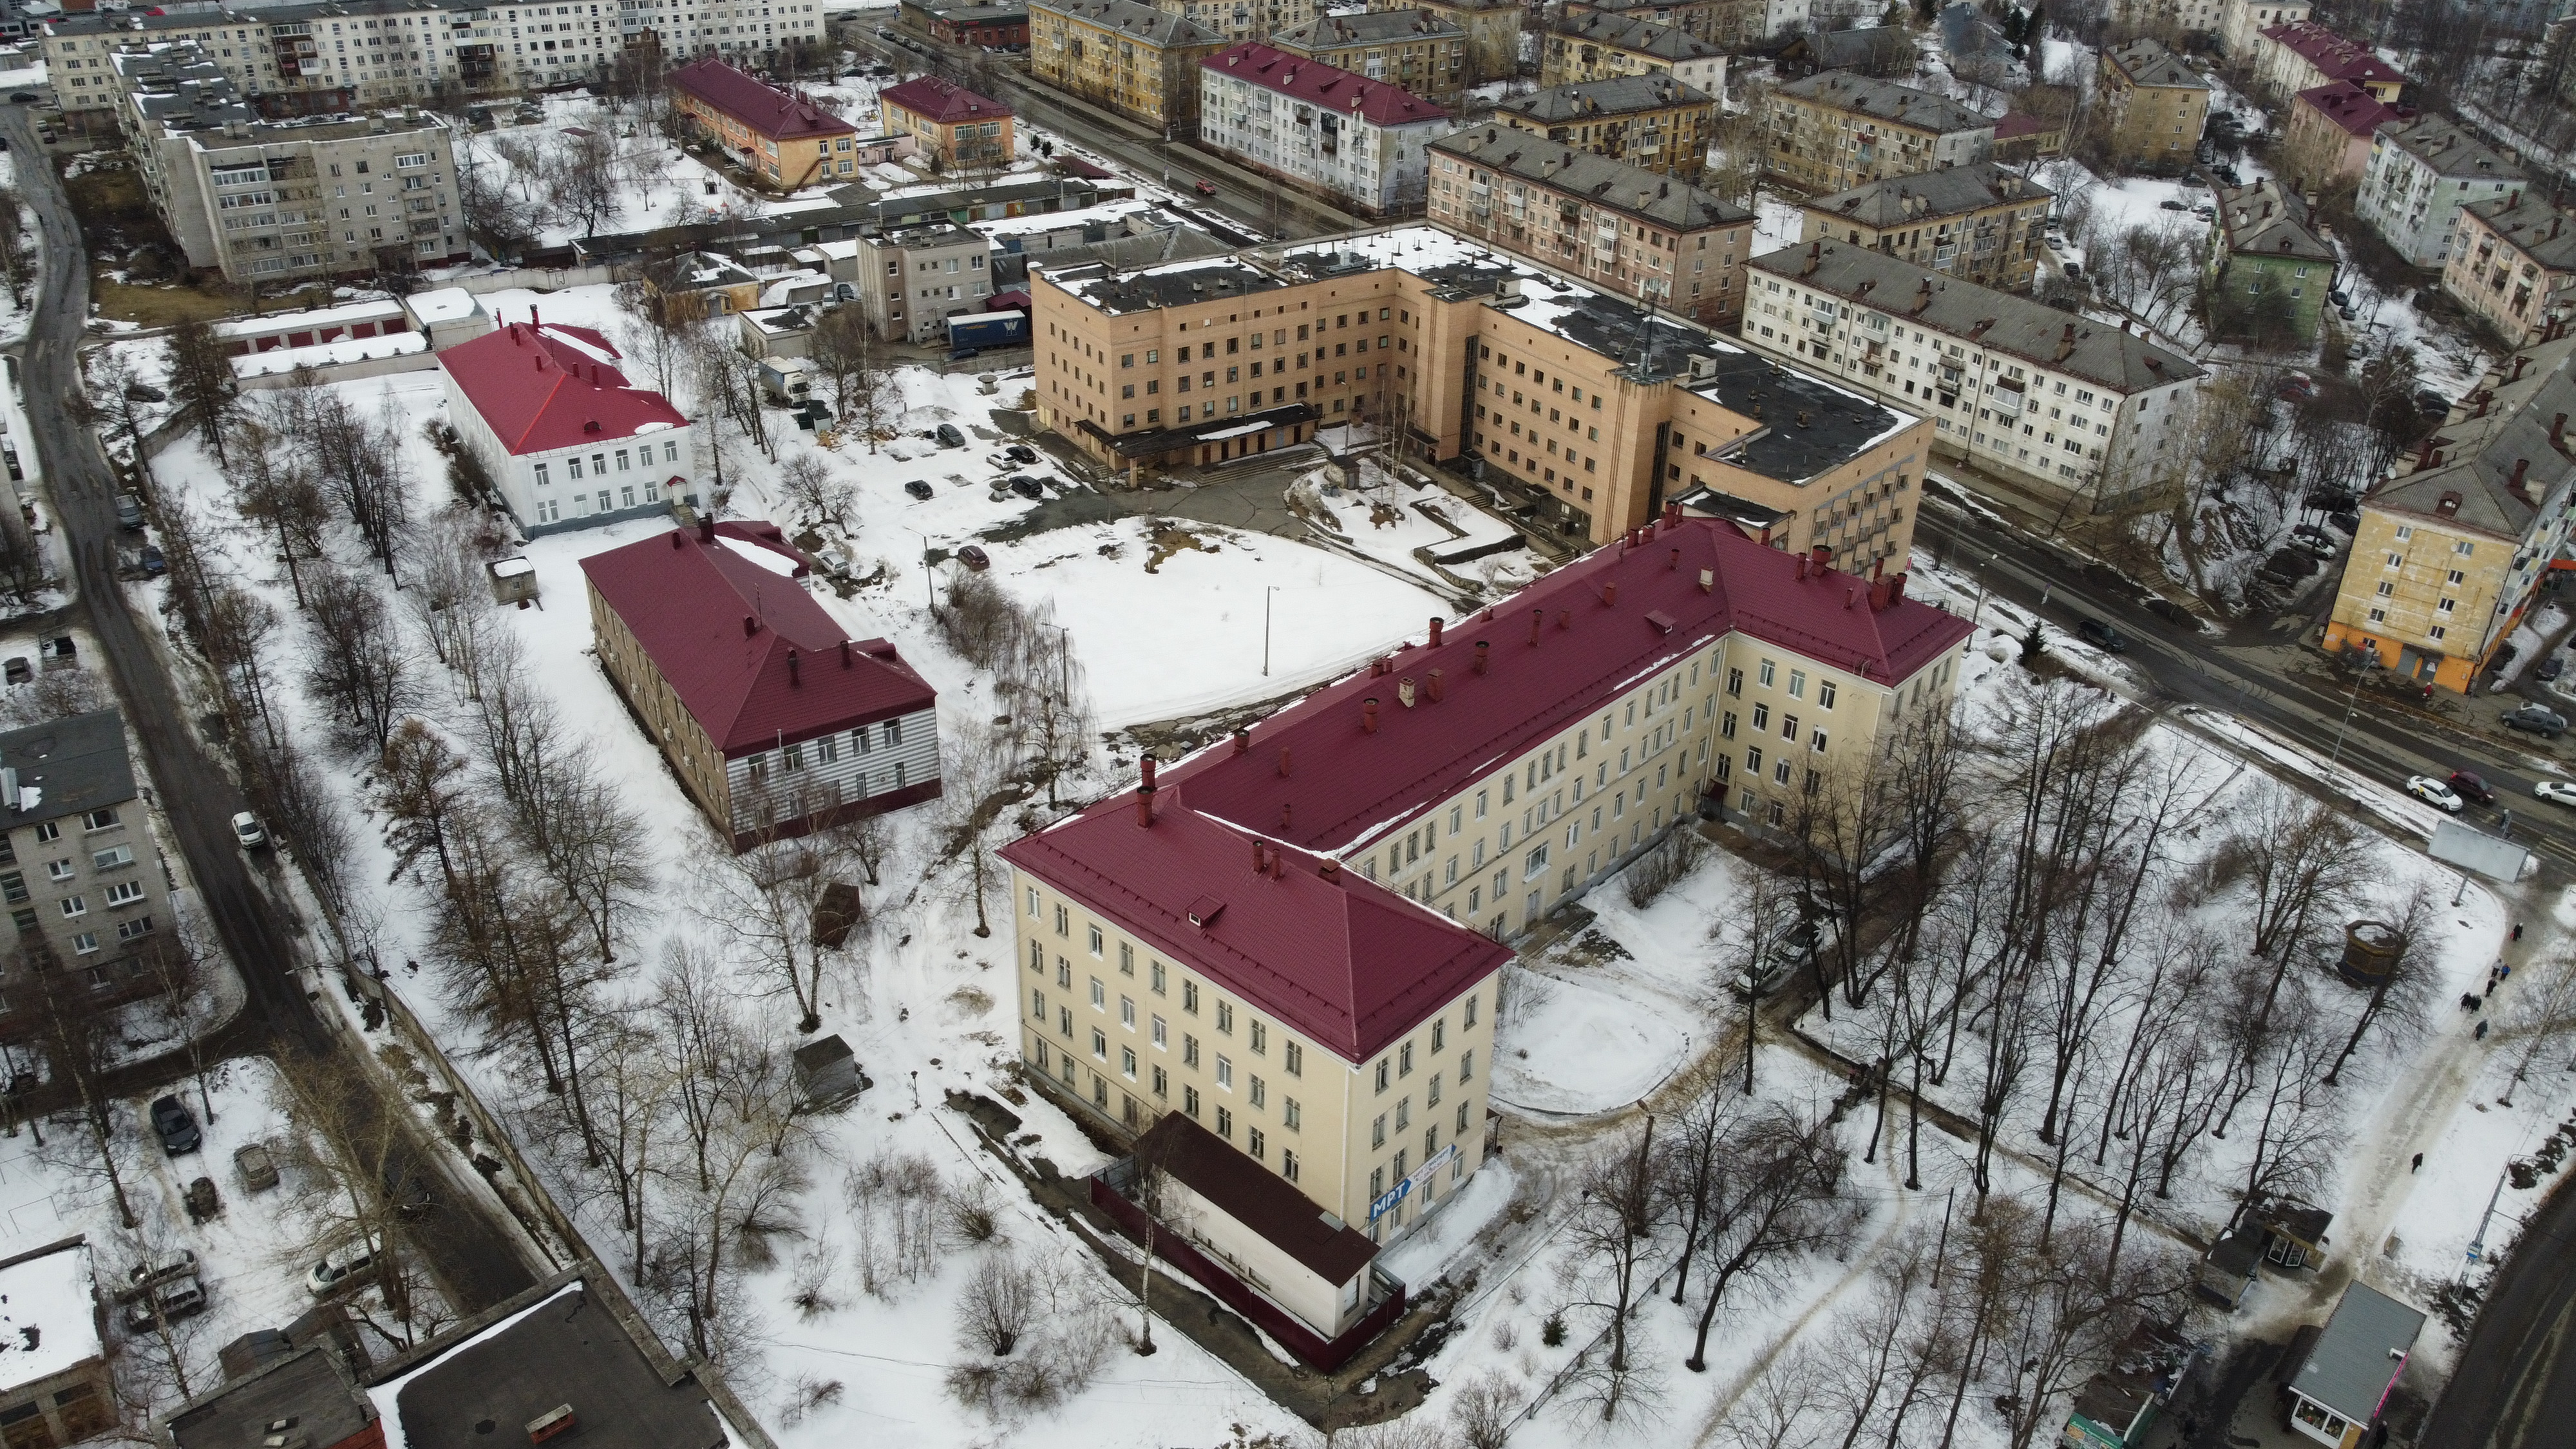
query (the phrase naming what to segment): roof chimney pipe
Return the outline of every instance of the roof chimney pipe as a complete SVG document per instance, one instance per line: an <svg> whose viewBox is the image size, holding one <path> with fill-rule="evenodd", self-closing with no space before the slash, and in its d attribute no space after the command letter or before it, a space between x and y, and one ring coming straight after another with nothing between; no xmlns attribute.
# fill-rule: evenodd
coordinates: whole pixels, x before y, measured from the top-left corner
<svg viewBox="0 0 2576 1449"><path fill-rule="evenodd" d="M1677 548L1669 549L1668 560L1668 571L1678 571L1681 560L1681 550Z"/></svg>
<svg viewBox="0 0 2576 1449"><path fill-rule="evenodd" d="M1318 864L1318 875L1320 880L1329 885L1340 885L1341 867L1337 859L1325 858Z"/></svg>
<svg viewBox="0 0 2576 1449"><path fill-rule="evenodd" d="M1544 621L1545 612L1543 608L1533 608L1530 638L1530 644L1535 647L1540 643Z"/></svg>
<svg viewBox="0 0 2576 1449"><path fill-rule="evenodd" d="M1437 648L1442 645L1444 636L1444 622L1439 616L1434 616L1429 619L1428 630L1428 642L1426 647Z"/></svg>
<svg viewBox="0 0 2576 1449"><path fill-rule="evenodd" d="M1283 745L1279 751L1277 761L1277 772L1280 778L1287 778L1291 776L1291 750Z"/></svg>
<svg viewBox="0 0 2576 1449"><path fill-rule="evenodd" d="M1375 696L1363 699L1362 719L1364 733L1375 734L1378 729L1378 715L1379 701Z"/></svg>
<svg viewBox="0 0 2576 1449"><path fill-rule="evenodd" d="M1479 639L1474 645L1473 672L1481 677L1488 672L1490 665L1490 642Z"/></svg>
<svg viewBox="0 0 2576 1449"><path fill-rule="evenodd" d="M1440 702L1444 697L1444 675L1442 669L1434 668L1427 673L1427 698L1433 702Z"/></svg>
<svg viewBox="0 0 2576 1449"><path fill-rule="evenodd" d="M715 520L711 511L700 516L699 521L699 534L701 542L711 544L716 540Z"/></svg>
<svg viewBox="0 0 2576 1449"><path fill-rule="evenodd" d="M1233 754L1240 755L1248 752L1250 742L1248 729L1238 729L1233 734Z"/></svg>
<svg viewBox="0 0 2576 1449"><path fill-rule="evenodd" d="M797 651L792 646L786 653L786 661L791 687L801 687L801 676L800 659Z"/></svg>
<svg viewBox="0 0 2576 1449"><path fill-rule="evenodd" d="M1604 584L1602 596L1602 602L1607 606L1615 607L1617 602L1617 585L1615 581L1609 581Z"/></svg>
<svg viewBox="0 0 2576 1449"><path fill-rule="evenodd" d="M758 620L754 615L746 614L742 619L745 638L754 637L758 631Z"/></svg>
<svg viewBox="0 0 2576 1449"><path fill-rule="evenodd" d="M1148 752L1140 760L1141 779L1136 793L1137 821L1141 828L1150 828L1153 823L1153 797L1157 788L1155 777L1157 761Z"/></svg>

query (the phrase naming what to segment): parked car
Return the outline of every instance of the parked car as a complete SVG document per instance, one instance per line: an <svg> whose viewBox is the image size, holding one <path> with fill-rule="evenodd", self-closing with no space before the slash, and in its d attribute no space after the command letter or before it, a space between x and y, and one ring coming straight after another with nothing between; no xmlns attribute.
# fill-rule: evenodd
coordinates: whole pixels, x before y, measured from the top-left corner
<svg viewBox="0 0 2576 1449"><path fill-rule="evenodd" d="M2503 715L2502 722L2507 728L2534 733L2553 740L2563 735L2568 727L2565 717L2552 710L2536 704L2528 704Z"/></svg>
<svg viewBox="0 0 2576 1449"><path fill-rule="evenodd" d="M966 439L962 431L952 424L942 423L934 431L934 435L941 446L945 448L956 448L965 446Z"/></svg>
<svg viewBox="0 0 2576 1449"><path fill-rule="evenodd" d="M2159 596L2149 598L2144 605L2147 611L2166 622L2194 632L2199 632L2204 627L2198 617L2187 608L2169 599Z"/></svg>
<svg viewBox="0 0 2576 1449"><path fill-rule="evenodd" d="M14 104L36 104L40 98L33 92L13 92L9 97L10 102Z"/></svg>
<svg viewBox="0 0 2576 1449"><path fill-rule="evenodd" d="M193 1116L174 1095L164 1095L154 1100L149 1106L149 1116L153 1127L167 1155L174 1157L199 1150L202 1145L202 1133Z"/></svg>
<svg viewBox="0 0 2576 1449"><path fill-rule="evenodd" d="M2481 805L2493 805L2497 793L2475 772L2463 770L2453 772L2448 778L2447 784L2456 792L2467 799Z"/></svg>
<svg viewBox="0 0 2576 1449"><path fill-rule="evenodd" d="M307 1285L309 1293L316 1297L328 1296L371 1267L375 1253L370 1245L362 1242L358 1245L341 1249L327 1255L308 1272Z"/></svg>
<svg viewBox="0 0 2576 1449"><path fill-rule="evenodd" d="M153 1332L158 1324L179 1320L204 1311L208 1305L204 1289L196 1277L188 1275L158 1283L149 1293L139 1297L127 1306L124 1316L124 1325L131 1334Z"/></svg>
<svg viewBox="0 0 2576 1449"><path fill-rule="evenodd" d="M1033 447L1025 444L1013 444L1002 450L1004 456L1016 463L1023 465L1035 465L1039 460L1039 455Z"/></svg>
<svg viewBox="0 0 2576 1449"><path fill-rule="evenodd" d="M144 527L145 515L141 500L131 493L121 493L116 496L115 513L120 527L130 531L139 530Z"/></svg>
<svg viewBox="0 0 2576 1449"><path fill-rule="evenodd" d="M2430 417L2445 417L2452 406L2451 401L2438 392L2431 389L2422 389L2413 396L2420 411Z"/></svg>
<svg viewBox="0 0 2576 1449"><path fill-rule="evenodd" d="M2329 291L2329 302L2338 307L2350 305L2352 300L2350 293L2344 289L2336 288Z"/></svg>
<svg viewBox="0 0 2576 1449"><path fill-rule="evenodd" d="M192 1222L202 1223L222 1215L223 1208L218 1189L210 1177L201 1176L192 1180L184 1195L184 1204Z"/></svg>
<svg viewBox="0 0 2576 1449"><path fill-rule="evenodd" d="M1023 474L1010 475L1006 482L1011 491L1029 500L1041 500L1044 496L1044 491L1040 482L1036 478Z"/></svg>
<svg viewBox="0 0 2576 1449"><path fill-rule="evenodd" d="M2107 623L2089 618L2079 622L2076 632L2081 639L2107 652L2116 654L2125 652L2127 645L2126 639Z"/></svg>
<svg viewBox="0 0 2576 1449"><path fill-rule="evenodd" d="M2458 814L2465 808L2461 797L2443 782L2432 777L2419 775L2408 778L2405 787L2407 793L2450 814Z"/></svg>
<svg viewBox="0 0 2576 1449"><path fill-rule="evenodd" d="M129 1290L149 1287L176 1277L195 1274L199 1267L198 1257L192 1249L181 1248L158 1260L138 1264L131 1268L128 1276Z"/></svg>
<svg viewBox="0 0 2576 1449"><path fill-rule="evenodd" d="M2359 315L2357 309L2351 306L2345 306L2337 309L2338 314L2345 322L2352 322L2357 321Z"/></svg>
<svg viewBox="0 0 2576 1449"><path fill-rule="evenodd" d="M985 571L990 565L989 554L978 545L968 544L957 549L957 558L971 570L977 572Z"/></svg>
<svg viewBox="0 0 2576 1449"><path fill-rule="evenodd" d="M2565 658L2561 655L2552 655L2537 667L2537 677L2542 683L2555 682L2565 670Z"/></svg>
<svg viewBox="0 0 2576 1449"><path fill-rule="evenodd" d="M265 1143L249 1143L237 1149L235 1155L236 1166L245 1190L255 1193L277 1187L280 1179L273 1152Z"/></svg>
<svg viewBox="0 0 2576 1449"><path fill-rule="evenodd" d="M2186 212L2191 208L2179 199L2169 198L2160 203L2160 209L2176 212Z"/></svg>
<svg viewBox="0 0 2576 1449"><path fill-rule="evenodd" d="M165 555L155 545L145 544L138 555L139 564L147 576L158 577L166 574L168 568Z"/></svg>
<svg viewBox="0 0 2576 1449"><path fill-rule="evenodd" d="M2576 782L2557 780L2542 780L2535 785L2534 792L2537 798L2567 805L2576 805Z"/></svg>
<svg viewBox="0 0 2576 1449"><path fill-rule="evenodd" d="M2360 520L2356 511L2346 510L2328 514L2328 524L2348 536L2357 535Z"/></svg>
<svg viewBox="0 0 2576 1449"><path fill-rule="evenodd" d="M2286 400L2301 400L2314 396L2314 379L2306 372L2294 371L2282 377L2276 388L2277 395Z"/></svg>
<svg viewBox="0 0 2576 1449"><path fill-rule="evenodd" d="M437 1205L436 1199L426 1180L420 1176L388 1166L383 1180L386 1197L399 1217L406 1219L422 1218L433 1212Z"/></svg>
<svg viewBox="0 0 2576 1449"><path fill-rule="evenodd" d="M243 811L231 816L231 827L239 844L246 849L255 849L268 844L268 838L262 824L253 812Z"/></svg>
<svg viewBox="0 0 2576 1449"><path fill-rule="evenodd" d="M934 497L934 489L926 480L910 480L903 485L904 491L915 499L927 501Z"/></svg>

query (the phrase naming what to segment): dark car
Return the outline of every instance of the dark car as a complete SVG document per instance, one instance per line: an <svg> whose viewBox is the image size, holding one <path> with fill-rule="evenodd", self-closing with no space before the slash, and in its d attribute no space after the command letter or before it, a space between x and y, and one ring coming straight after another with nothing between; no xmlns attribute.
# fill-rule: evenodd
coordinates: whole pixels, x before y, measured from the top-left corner
<svg viewBox="0 0 2576 1449"><path fill-rule="evenodd" d="M2160 203L2160 208L2167 211L2184 212L2189 210L2189 205L2177 199L2169 198Z"/></svg>
<svg viewBox="0 0 2576 1449"><path fill-rule="evenodd" d="M2492 805L2496 798L2495 792L2478 773L2463 770L2454 772L2448 777L2447 784L2458 794L2480 805Z"/></svg>
<svg viewBox="0 0 2576 1449"><path fill-rule="evenodd" d="M191 1114L173 1095L164 1095L150 1103L149 1114L152 1125L167 1155L176 1156L196 1151L202 1146L202 1132Z"/></svg>
<svg viewBox="0 0 2576 1449"><path fill-rule="evenodd" d="M2358 495L2349 490L2328 488L2309 491L2304 498L2305 507L2328 513L2349 510L2357 507Z"/></svg>
<svg viewBox="0 0 2576 1449"><path fill-rule="evenodd" d="M2536 673L2539 680L2545 683L2556 681L2564 671L2566 661L2562 655L2553 655L2538 666Z"/></svg>
<svg viewBox="0 0 2576 1449"><path fill-rule="evenodd" d="M1002 450L1003 454L1013 462L1024 465L1035 465L1039 460L1039 456L1034 448L1024 444L1013 444Z"/></svg>
<svg viewBox="0 0 2576 1449"><path fill-rule="evenodd" d="M990 564L989 554L978 545L968 544L957 549L957 558L972 571L981 572L987 569Z"/></svg>
<svg viewBox="0 0 2576 1449"><path fill-rule="evenodd" d="M131 493L119 493L115 501L115 510L119 526L130 531L143 529L145 522L145 513L140 499Z"/></svg>
<svg viewBox="0 0 2576 1449"><path fill-rule="evenodd" d="M934 436L942 447L953 448L966 446L966 439L962 431L952 424L941 424L934 431Z"/></svg>
<svg viewBox="0 0 2576 1449"><path fill-rule="evenodd" d="M2357 512L2347 510L2328 514L2328 522L2335 529L2347 535L2356 535L2360 521Z"/></svg>
<svg viewBox="0 0 2576 1449"><path fill-rule="evenodd" d="M2080 639L2107 652L2115 654L2125 652L2127 641L2110 624L2094 619L2085 619L2079 623L2076 631Z"/></svg>
<svg viewBox="0 0 2576 1449"><path fill-rule="evenodd" d="M2185 607L2171 600L2159 596L2149 598L2144 606L2148 612L2169 623L2198 633L2202 627L2200 620Z"/></svg>
<svg viewBox="0 0 2576 1449"><path fill-rule="evenodd" d="M2558 713L2540 705L2525 705L2504 715L2501 721L2507 728L2534 733L2555 740L2566 732L2567 720Z"/></svg>
<svg viewBox="0 0 2576 1449"><path fill-rule="evenodd" d="M2329 289L2329 302L2338 307L2350 305L2352 300L2348 291L2343 289Z"/></svg>
<svg viewBox="0 0 2576 1449"><path fill-rule="evenodd" d="M166 556L156 546L148 544L141 549L139 557L140 564L147 576L158 577L167 572Z"/></svg>
<svg viewBox="0 0 2576 1449"><path fill-rule="evenodd" d="M423 1218L433 1212L437 1205L434 1194L421 1176L387 1166L383 1179L387 1199L400 1218L411 1219Z"/></svg>
<svg viewBox="0 0 2576 1449"><path fill-rule="evenodd" d="M39 98L36 94L22 91L9 94L9 101L14 104L33 104L38 102Z"/></svg>
<svg viewBox="0 0 2576 1449"><path fill-rule="evenodd" d="M2453 404L2442 395L2430 389L2423 389L2414 394L2414 399L2420 411L2429 417L2445 417Z"/></svg>
<svg viewBox="0 0 2576 1449"><path fill-rule="evenodd" d="M1044 498L1044 491L1040 482L1036 478L1023 474L1010 475L1006 482L1012 492L1031 500L1038 500Z"/></svg>
<svg viewBox="0 0 2576 1449"><path fill-rule="evenodd" d="M911 496L919 500L928 501L934 496L934 488L925 480L910 480L903 485L904 491Z"/></svg>

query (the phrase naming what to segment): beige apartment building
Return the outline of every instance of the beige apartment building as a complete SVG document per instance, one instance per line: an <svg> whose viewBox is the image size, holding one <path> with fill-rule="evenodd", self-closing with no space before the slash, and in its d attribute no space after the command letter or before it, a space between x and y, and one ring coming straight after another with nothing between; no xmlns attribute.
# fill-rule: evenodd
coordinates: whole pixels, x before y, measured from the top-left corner
<svg viewBox="0 0 2576 1449"><path fill-rule="evenodd" d="M1518 70L1524 8L1510 0L1368 0L1370 10L1419 10L1456 27L1466 39L1467 85L1514 78Z"/></svg>
<svg viewBox="0 0 2576 1449"><path fill-rule="evenodd" d="M1804 203L1801 241L1832 240L1876 250L1916 265L2006 291L2028 291L2034 280L2037 255L2055 193L1990 160L1952 169L1887 179Z"/></svg>
<svg viewBox="0 0 2576 1449"><path fill-rule="evenodd" d="M1609 292L1721 326L1741 314L1741 268L1751 246L1752 214L1698 187L1508 128L1487 126L1458 131L1431 143L1427 217L1435 226L1568 274Z"/></svg>
<svg viewBox="0 0 2576 1449"><path fill-rule="evenodd" d="M2359 527L2337 591L2324 642L2329 649L2368 649L2384 665L2428 685L2465 694L2535 601L2541 584L2568 546L2576 499L2576 441L2566 430L2576 403L2576 340L2561 333L2499 363L2415 452L2404 455L2362 501Z"/></svg>
<svg viewBox="0 0 2576 1449"><path fill-rule="evenodd" d="M1497 102L1492 121L1579 149L1695 183L1704 168L1716 110L1712 95L1665 76L1630 76L1556 86Z"/></svg>
<svg viewBox="0 0 2576 1449"><path fill-rule="evenodd" d="M1665 75L1714 96L1723 95L1726 79L1726 53L1718 46L1677 27L1633 17L1591 12L1564 16L1542 39L1541 85L1551 86L1630 75Z"/></svg>
<svg viewBox="0 0 2576 1449"><path fill-rule="evenodd" d="M1262 40L1311 23L1317 14L1316 0L1158 0L1154 7L1181 17L1230 43L1246 40Z"/></svg>
<svg viewBox="0 0 2576 1449"><path fill-rule="evenodd" d="M1532 506L1537 524L1598 545L1658 516L1668 501L1709 493L1719 511L1795 549L1821 545L1851 569L1906 559L1931 433L1925 418L1753 355L1734 340L1505 258L1424 226L1113 275L1102 268L1031 269L1038 420L1113 468L1206 465L1308 439L1318 426L1357 421L1390 427L1428 460L1474 459L1488 482ZM1686 425L1697 447L1676 441Z"/></svg>
<svg viewBox="0 0 2576 1449"><path fill-rule="evenodd" d="M0 967L0 1039L24 1041L35 1028L46 989L61 992L64 1005L101 1013L158 992L147 953L171 945L169 878L162 854L153 840L132 767L121 714L105 710L0 732L0 900L13 919L19 951ZM31 970L47 971L50 985L41 986L26 975Z"/></svg>
<svg viewBox="0 0 2576 1449"><path fill-rule="evenodd" d="M2110 153L2119 162L2160 171L2180 171L2194 163L2211 96L2210 84L2160 41L2139 39L2101 51L2099 78Z"/></svg>
<svg viewBox="0 0 2576 1449"><path fill-rule="evenodd" d="M2530 347L2576 318L2576 228L2569 227L2567 214L2542 197L2536 188L2462 206L2443 274L2443 289L2514 347Z"/></svg>
<svg viewBox="0 0 2576 1449"><path fill-rule="evenodd" d="M1768 141L1762 165L1766 175L1815 194L1839 193L1891 176L1918 174L1985 161L1993 155L1995 123L1943 96L1848 72L1824 72L1779 85L1763 100L1763 131Z"/></svg>
<svg viewBox="0 0 2576 1449"><path fill-rule="evenodd" d="M1462 99L1469 72L1466 33L1431 10L1397 9L1323 17L1274 37L1270 44L1279 51L1343 70L1365 78L1388 82L1441 107L1453 107Z"/></svg>
<svg viewBox="0 0 2576 1449"><path fill-rule="evenodd" d="M1200 86L1197 63L1227 46L1224 37L1196 22L1133 0L1034 0L1030 7L1030 62L1037 81L1110 108L1178 139L1187 139L1195 126Z"/></svg>

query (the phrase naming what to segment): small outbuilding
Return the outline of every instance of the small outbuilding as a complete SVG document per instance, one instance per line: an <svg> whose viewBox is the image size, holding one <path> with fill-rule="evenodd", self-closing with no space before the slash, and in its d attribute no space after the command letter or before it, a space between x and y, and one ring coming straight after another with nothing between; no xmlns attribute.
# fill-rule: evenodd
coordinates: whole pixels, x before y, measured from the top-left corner
<svg viewBox="0 0 2576 1449"><path fill-rule="evenodd" d="M2375 1421L2409 1357L2427 1315L2357 1281L2348 1288L2286 1385L2285 1428L2333 1449L2357 1449Z"/></svg>
<svg viewBox="0 0 2576 1449"><path fill-rule="evenodd" d="M793 1056L793 1069L800 1090L808 1105L819 1106L845 1100L858 1094L865 1086L853 1053L843 1037L834 1033L797 1049Z"/></svg>

